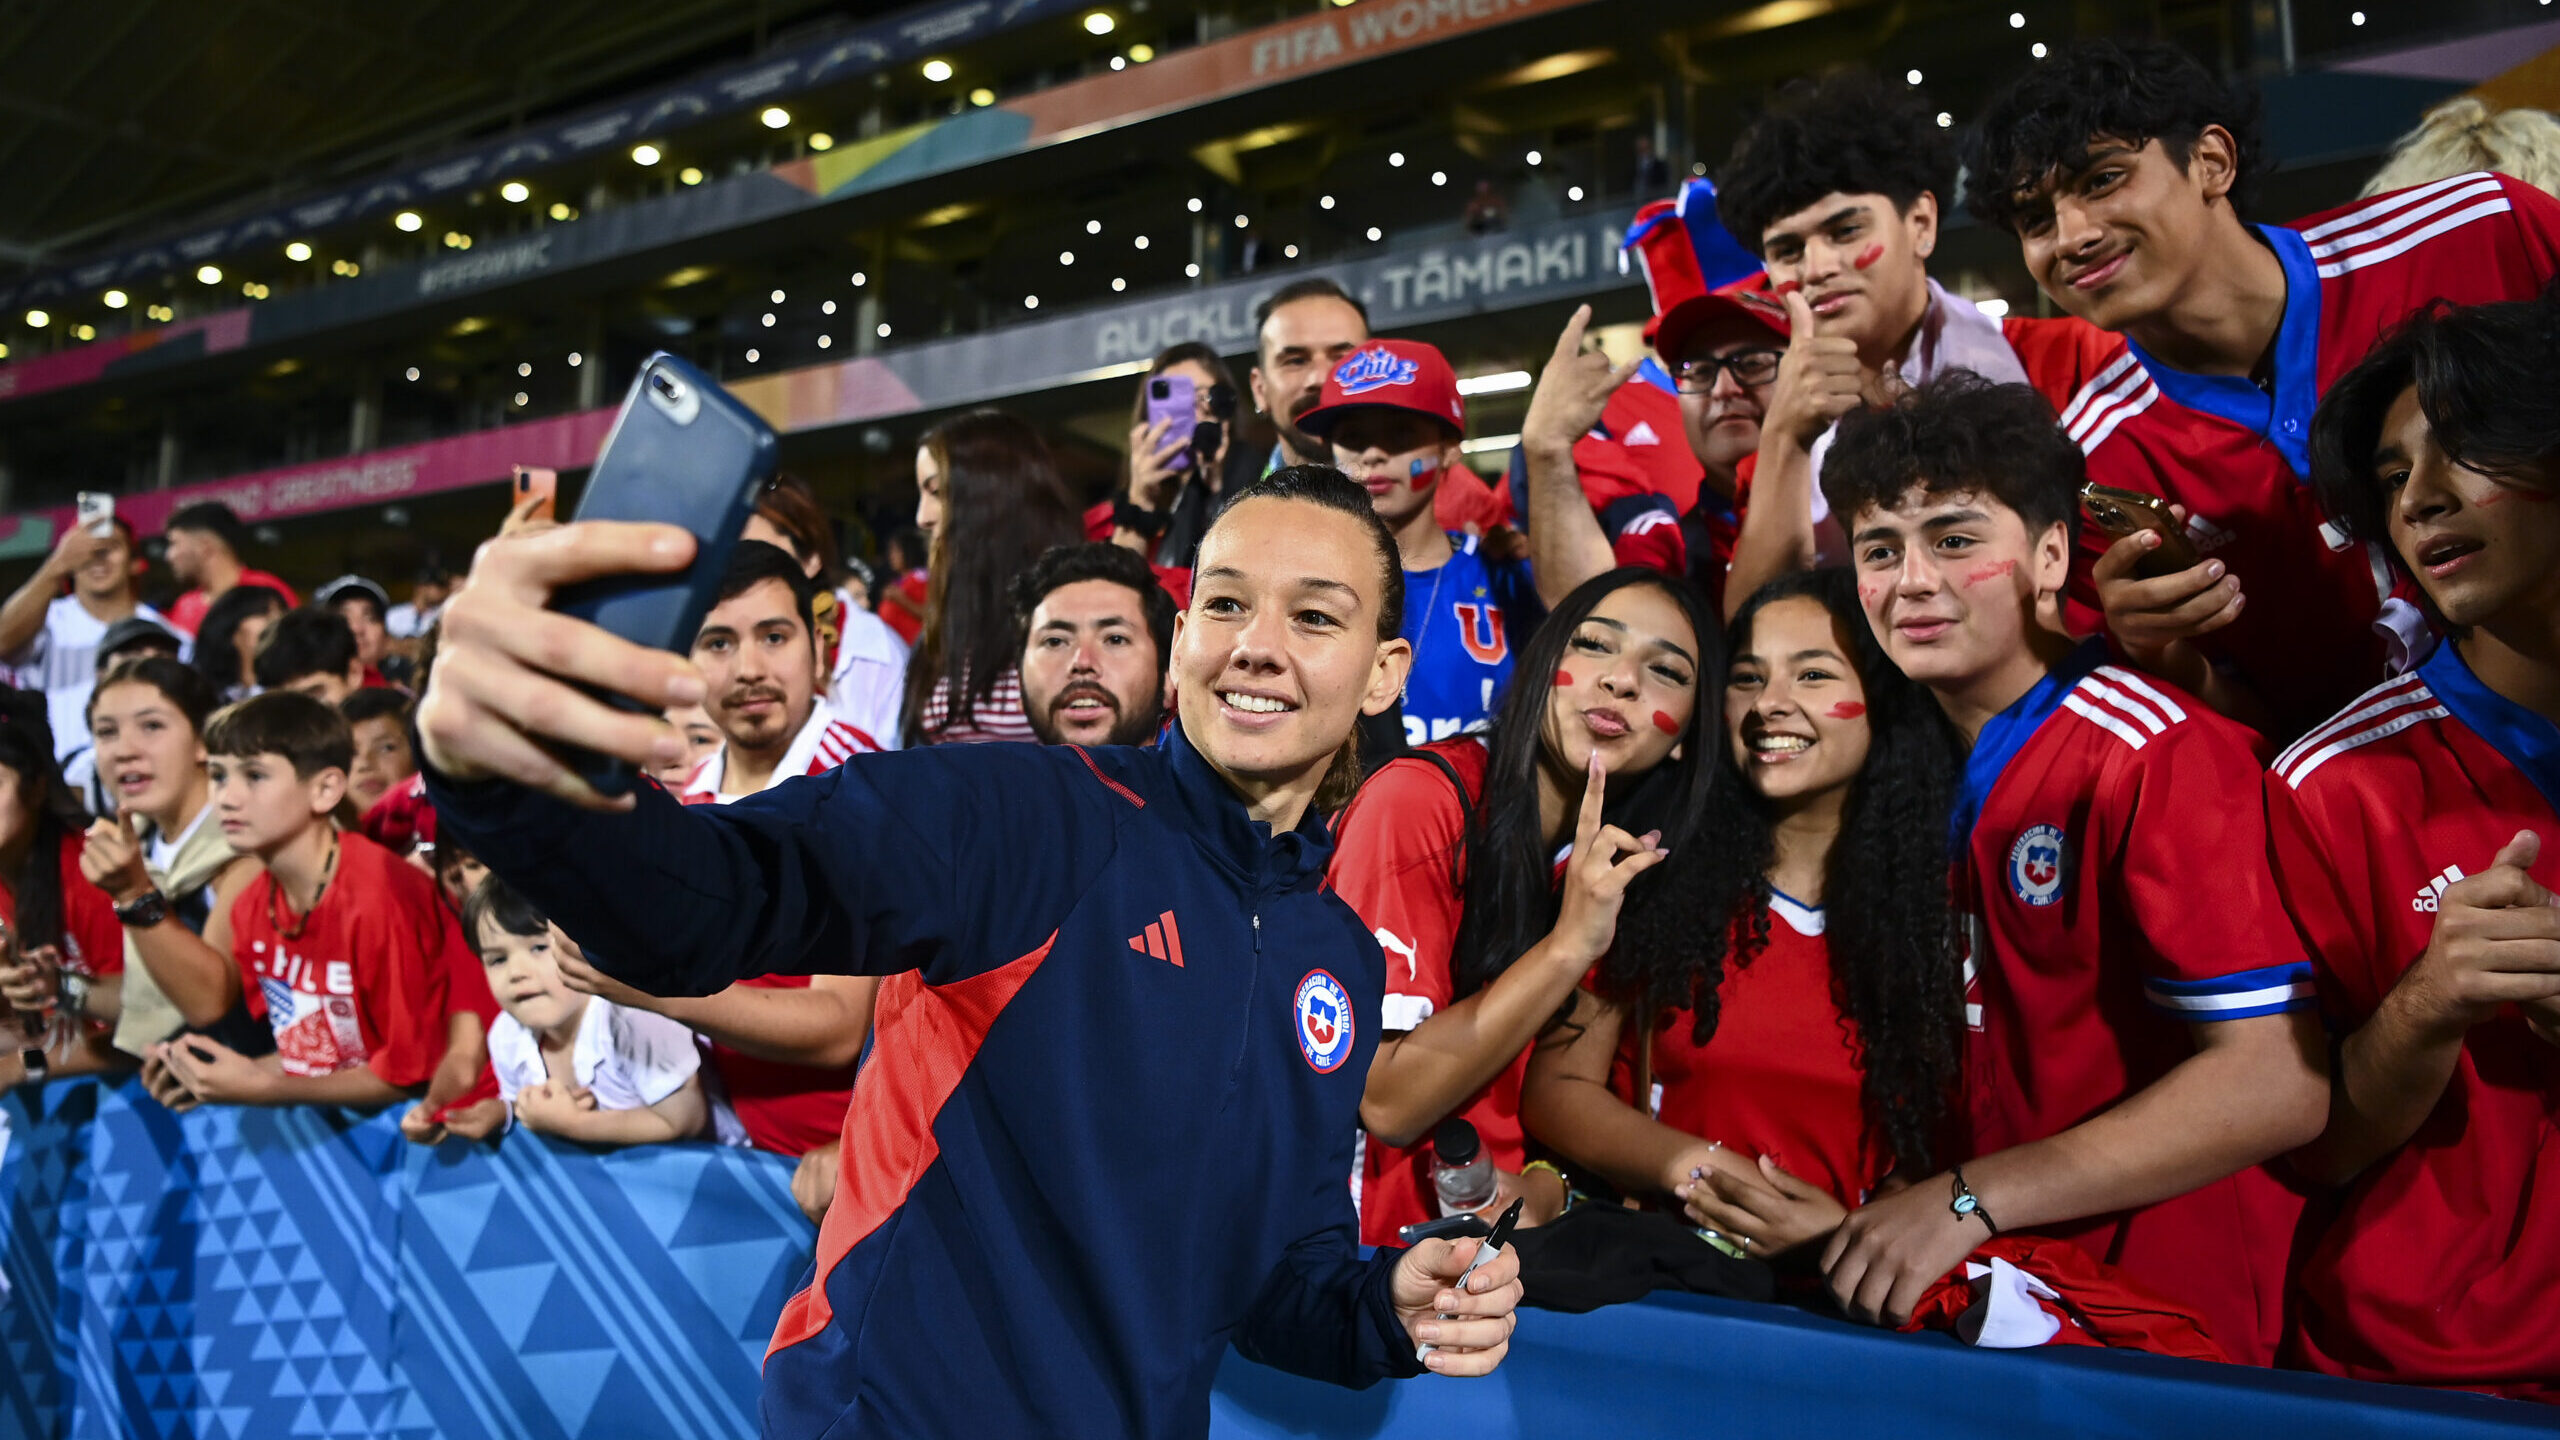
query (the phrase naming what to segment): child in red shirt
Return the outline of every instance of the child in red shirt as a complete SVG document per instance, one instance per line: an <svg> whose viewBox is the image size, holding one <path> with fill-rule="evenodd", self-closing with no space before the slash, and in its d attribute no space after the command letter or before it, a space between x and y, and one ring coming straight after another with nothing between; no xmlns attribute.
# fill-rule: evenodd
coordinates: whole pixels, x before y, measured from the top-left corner
<svg viewBox="0 0 2560 1440"><path fill-rule="evenodd" d="M164 1050L170 1076L198 1102L263 1105L322 1104L379 1107L425 1090L448 1056L448 999L457 973L480 968L429 878L361 835L339 830L332 818L345 796L353 743L347 724L331 707L307 696L275 691L217 713L205 734L217 819L236 850L257 857L268 869L239 896L231 916L233 950L249 1011L266 1019L275 1036L276 1054L253 1060L207 1036L181 1036Z"/></svg>

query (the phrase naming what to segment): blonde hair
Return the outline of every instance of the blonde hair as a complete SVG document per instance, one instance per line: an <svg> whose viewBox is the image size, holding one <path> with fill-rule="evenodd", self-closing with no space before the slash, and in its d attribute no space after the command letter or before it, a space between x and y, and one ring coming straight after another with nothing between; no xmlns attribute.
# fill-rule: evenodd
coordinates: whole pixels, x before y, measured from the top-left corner
<svg viewBox="0 0 2560 1440"><path fill-rule="evenodd" d="M2560 192L2560 120L2542 110L2523 108L2496 111L2480 98L2465 95L2437 106L2397 142L2390 156L2360 192L2363 198L2474 171L2495 171L2515 177L2548 192Z"/></svg>

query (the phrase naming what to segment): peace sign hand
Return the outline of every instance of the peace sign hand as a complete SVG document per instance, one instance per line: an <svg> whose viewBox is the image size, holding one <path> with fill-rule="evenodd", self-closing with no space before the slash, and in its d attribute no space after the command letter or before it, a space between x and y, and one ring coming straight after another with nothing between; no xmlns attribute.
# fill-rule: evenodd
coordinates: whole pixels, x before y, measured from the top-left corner
<svg viewBox="0 0 2560 1440"><path fill-rule="evenodd" d="M1639 838L1602 821L1606 771L1600 755L1592 754L1577 823L1573 854L1568 862L1559 917L1549 941L1560 958L1586 970L1609 950L1627 888L1634 878L1668 858L1657 830Z"/></svg>

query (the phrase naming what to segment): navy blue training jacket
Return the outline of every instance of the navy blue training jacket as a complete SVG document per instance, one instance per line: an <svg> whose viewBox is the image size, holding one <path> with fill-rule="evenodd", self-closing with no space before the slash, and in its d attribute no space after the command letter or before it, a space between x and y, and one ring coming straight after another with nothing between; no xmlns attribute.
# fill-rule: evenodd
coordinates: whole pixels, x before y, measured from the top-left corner
<svg viewBox="0 0 2560 1440"><path fill-rule="evenodd" d="M1350 1186L1359 1101L1377 1041L1384 966L1378 945L1347 904L1321 887L1331 842L1317 819L1273 837L1173 726L1162 750L976 745L871 754L725 807L686 807L650 788L631 815L593 815L516 786L428 781L440 824L577 939L598 968L654 994L703 995L758 974L883 973L874 1054L859 1077L844 1132L840 1177L807 1286L787 1303L764 1366L763 1427L768 1437L1203 1435L1213 1377L1226 1345L1276 1367L1350 1386L1422 1371L1388 1301L1395 1250L1359 1259Z"/></svg>

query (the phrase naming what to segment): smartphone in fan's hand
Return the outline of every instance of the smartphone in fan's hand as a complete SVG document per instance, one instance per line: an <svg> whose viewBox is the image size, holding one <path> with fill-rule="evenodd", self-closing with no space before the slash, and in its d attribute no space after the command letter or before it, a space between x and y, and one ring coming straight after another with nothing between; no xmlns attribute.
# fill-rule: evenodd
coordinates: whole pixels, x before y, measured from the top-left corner
<svg viewBox="0 0 2560 1440"><path fill-rule="evenodd" d="M671 523L690 532L698 543L692 564L681 574L616 577L572 586L555 595L551 608L584 619L632 643L683 653L689 650L759 494L776 472L776 436L767 424L695 367L662 352L644 363L597 457L573 520ZM604 795L619 795L631 789L634 773L622 762L583 751L566 756L573 769ZM635 711L646 708L616 695L610 702Z"/></svg>
<svg viewBox="0 0 2560 1440"><path fill-rule="evenodd" d="M1176 453L1168 467L1175 470L1187 470L1191 464L1190 447L1197 422L1196 383L1186 375L1164 374L1152 377L1147 383L1145 411L1148 425L1164 424L1166 439L1181 442L1187 447Z"/></svg>
<svg viewBox="0 0 2560 1440"><path fill-rule="evenodd" d="M2141 529L2157 533L2161 543L2136 563L2135 572L2142 578L2156 578L2192 568L2201 558L2170 510L2169 502L2157 496L2090 482L2082 487L2081 504L2085 521L2096 532L2115 542Z"/></svg>
<svg viewBox="0 0 2560 1440"><path fill-rule="evenodd" d="M522 508L529 499L535 503L524 517L529 520L550 520L556 517L557 471L547 468L516 466L514 472L511 509Z"/></svg>

